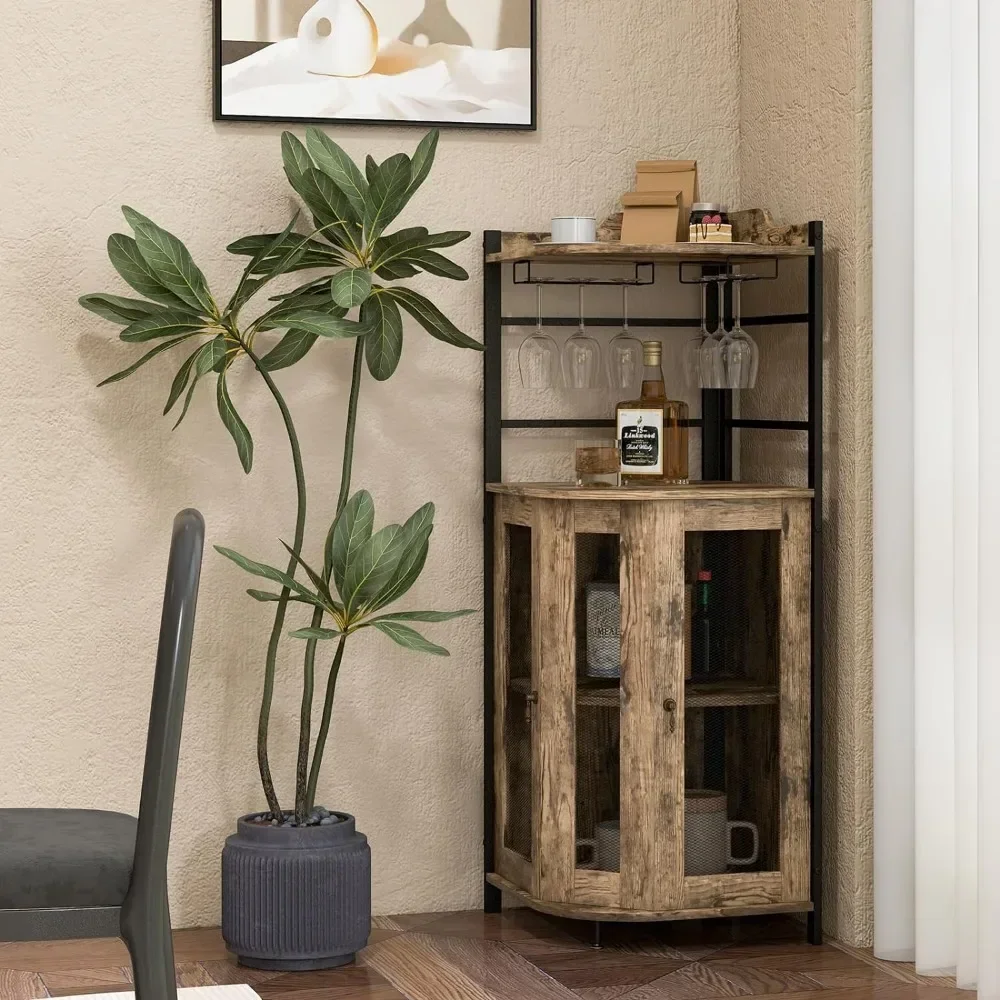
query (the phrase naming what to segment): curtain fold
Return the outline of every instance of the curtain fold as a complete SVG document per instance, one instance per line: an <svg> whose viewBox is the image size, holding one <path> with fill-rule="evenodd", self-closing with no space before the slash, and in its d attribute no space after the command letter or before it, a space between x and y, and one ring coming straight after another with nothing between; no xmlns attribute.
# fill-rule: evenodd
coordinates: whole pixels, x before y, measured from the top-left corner
<svg viewBox="0 0 1000 1000"><path fill-rule="evenodd" d="M994 234L1000 233L1000 201L994 191L1000 135L990 97L1000 91L995 42L1000 41L1000 5L994 0L875 0L875 195L894 179L912 182L912 251L892 237L891 221L875 210L875 396L906 396L906 379L912 379L912 465L878 445L899 438L900 414L875 408L889 426L876 429L875 784L875 954L892 960L912 956L921 975L955 974L959 987L977 990L985 1000L1000 1000L1000 804L1000 680L1000 588L990 567L1000 536L993 513L1000 498L1000 431L992 412L993 373L1000 371L1000 343L992 331L990 294L1000 262ZM881 146L894 126L878 109L879 100L889 102L893 84L912 93L912 159ZM912 17L912 64L893 51L886 25L905 6ZM912 558L912 643L884 641L908 629L908 603L891 589L903 585L896 566ZM912 491L912 533L888 530L892 501ZM909 732L897 715L912 703L912 757L889 744L894 734ZM892 311L909 288L912 295L912 341L907 345L904 310ZM880 271L905 270L911 251L911 279L880 284ZM885 351L886 342L912 354L903 360ZM912 788L912 810L899 808Z"/></svg>

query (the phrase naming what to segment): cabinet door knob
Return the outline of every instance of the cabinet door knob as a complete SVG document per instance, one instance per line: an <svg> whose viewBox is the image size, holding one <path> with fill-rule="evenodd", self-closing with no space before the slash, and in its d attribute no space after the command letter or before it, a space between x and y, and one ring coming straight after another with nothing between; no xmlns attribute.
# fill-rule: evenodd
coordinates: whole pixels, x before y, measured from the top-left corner
<svg viewBox="0 0 1000 1000"><path fill-rule="evenodd" d="M531 691L525 696L526 706L525 712L526 720L530 723L532 719L532 712L533 706L537 704L538 700L538 695L536 691Z"/></svg>
<svg viewBox="0 0 1000 1000"><path fill-rule="evenodd" d="M676 729L676 717L677 703L675 699L671 698L666 698L663 703L663 707L669 716L669 727L672 734Z"/></svg>

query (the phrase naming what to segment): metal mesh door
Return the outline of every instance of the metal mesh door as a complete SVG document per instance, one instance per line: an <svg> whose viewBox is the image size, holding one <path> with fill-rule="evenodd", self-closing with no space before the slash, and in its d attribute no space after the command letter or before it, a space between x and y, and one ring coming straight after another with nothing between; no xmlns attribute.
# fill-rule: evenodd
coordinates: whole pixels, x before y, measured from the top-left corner
<svg viewBox="0 0 1000 1000"><path fill-rule="evenodd" d="M780 821L779 712L780 533L776 531L689 532L686 539L685 576L690 605L690 678L686 683L685 742L685 872L687 876L778 870Z"/></svg>

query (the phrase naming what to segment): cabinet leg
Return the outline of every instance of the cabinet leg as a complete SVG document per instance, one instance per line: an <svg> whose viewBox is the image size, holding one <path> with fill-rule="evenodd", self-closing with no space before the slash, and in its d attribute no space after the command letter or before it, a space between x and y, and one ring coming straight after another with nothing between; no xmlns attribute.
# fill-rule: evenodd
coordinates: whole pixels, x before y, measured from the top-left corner
<svg viewBox="0 0 1000 1000"><path fill-rule="evenodd" d="M814 911L807 914L807 938L809 942L814 945L823 945L823 935L820 915Z"/></svg>
<svg viewBox="0 0 1000 1000"><path fill-rule="evenodd" d="M487 881L484 885L484 898L483 909L485 913L500 913L502 910L502 893L500 889Z"/></svg>
<svg viewBox="0 0 1000 1000"><path fill-rule="evenodd" d="M592 947L597 950L602 949L601 935L602 929L602 925L600 921L595 921L593 924L593 934Z"/></svg>

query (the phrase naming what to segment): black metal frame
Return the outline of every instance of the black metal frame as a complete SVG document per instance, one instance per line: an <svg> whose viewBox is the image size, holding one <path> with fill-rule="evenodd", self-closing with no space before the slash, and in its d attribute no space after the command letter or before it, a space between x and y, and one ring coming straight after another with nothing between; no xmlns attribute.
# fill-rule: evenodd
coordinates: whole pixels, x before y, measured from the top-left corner
<svg viewBox="0 0 1000 1000"><path fill-rule="evenodd" d="M815 944L822 944L822 913L821 716L823 568L822 557L823 463L823 223L810 222L807 236L815 254L808 258L808 312L740 318L744 326L805 324L808 332L808 420L802 421L733 418L732 391L703 390L701 419L689 422L702 428L702 479L727 482L733 477L733 431L739 429L788 430L808 434L808 486L814 491L811 578L811 736L810 789L811 837L810 894L814 909L808 916L808 939ZM502 439L504 430L516 428L614 428L614 420L572 419L504 419L502 409L502 338L504 327L536 325L537 317L506 317L503 313L503 264L486 261L484 268L484 418L483 431L484 483L496 482L502 479ZM495 839L494 737L493 733L494 685L494 516L493 503L484 504L484 874L494 871ZM721 312L728 327L732 326L731 289L719 303L718 291L709 286L708 305L710 329ZM700 327L700 319L670 318L630 319L633 327ZM484 911L500 912L501 891L484 880ZM501 232L484 232L485 255L501 252ZM586 321L589 327L620 327L621 318L599 318ZM575 317L544 318L545 326L576 326ZM705 277L720 270L716 265L701 265Z"/></svg>
<svg viewBox="0 0 1000 1000"><path fill-rule="evenodd" d="M350 126L362 125L419 128L455 128L502 131L537 131L538 125L538 0L530 0L531 74L531 122L527 124L501 124L489 122L419 121L399 121L384 119L261 116L253 115L227 115L222 113L222 92L221 81L222 59L222 0L213 0L213 120L218 121L307 124Z"/></svg>

